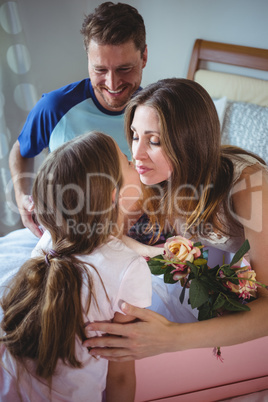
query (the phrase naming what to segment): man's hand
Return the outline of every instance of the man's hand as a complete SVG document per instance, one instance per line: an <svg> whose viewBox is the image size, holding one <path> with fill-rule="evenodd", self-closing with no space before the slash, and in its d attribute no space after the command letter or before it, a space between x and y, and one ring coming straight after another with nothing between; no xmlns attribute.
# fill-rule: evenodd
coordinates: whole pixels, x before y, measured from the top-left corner
<svg viewBox="0 0 268 402"><path fill-rule="evenodd" d="M10 153L9 160L9 165L11 173L15 193L16 201L22 221L25 227L29 228L33 234L40 238L44 232L40 228L34 217L34 204L32 198L29 194L31 193L32 183L35 176L34 171L34 158L26 158L21 156L20 149L20 145L18 139L13 146Z"/></svg>
<svg viewBox="0 0 268 402"><path fill-rule="evenodd" d="M31 195L24 195L21 199L21 206L18 206L20 212L21 218L23 225L29 229L35 235L40 239L43 234L43 230L41 226L38 223L35 217L34 210L34 203Z"/></svg>

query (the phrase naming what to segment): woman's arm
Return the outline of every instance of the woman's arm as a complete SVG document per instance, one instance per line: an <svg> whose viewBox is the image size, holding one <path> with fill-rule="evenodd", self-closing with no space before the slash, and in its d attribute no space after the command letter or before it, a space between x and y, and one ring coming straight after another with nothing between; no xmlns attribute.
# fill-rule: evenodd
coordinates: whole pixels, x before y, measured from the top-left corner
<svg viewBox="0 0 268 402"><path fill-rule="evenodd" d="M188 349L221 346L228 346L248 341L268 335L268 291L259 287L257 299L249 304L250 311L235 313L205 321L182 324L171 323L163 317L148 310L142 310L129 306L124 311L128 314L133 315L142 321L131 323L124 326L107 324L94 324L94 330L100 330L110 334L122 336L122 338L112 336L95 339L91 339L88 344L94 348L91 353L97 353L104 357L121 360L136 359L162 353ZM257 275L257 280L268 285L268 269L267 265L268 255L268 215L266 211L268 203L268 174L263 170L252 167L245 170L234 190L233 198L234 212L244 227L245 238L249 239L250 247L250 262ZM104 347L101 351L98 347Z"/></svg>
<svg viewBox="0 0 268 402"><path fill-rule="evenodd" d="M108 370L106 386L106 402L133 402L135 397L136 380L135 373L135 361L120 362L116 362L110 361L108 366ZM113 321L115 323L121 323L128 322L134 319L134 317L117 313L116 312Z"/></svg>
<svg viewBox="0 0 268 402"><path fill-rule="evenodd" d="M151 246L144 244L141 243L136 240L129 237L129 236L124 235L122 236L122 240L126 245L126 246L135 251L140 255L144 257L149 257L151 258L163 253L163 247L155 246Z"/></svg>

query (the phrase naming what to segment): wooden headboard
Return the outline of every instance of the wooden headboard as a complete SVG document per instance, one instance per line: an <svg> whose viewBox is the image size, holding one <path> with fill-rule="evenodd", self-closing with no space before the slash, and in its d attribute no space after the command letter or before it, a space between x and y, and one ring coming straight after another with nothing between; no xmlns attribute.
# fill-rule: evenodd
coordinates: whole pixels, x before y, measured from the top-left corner
<svg viewBox="0 0 268 402"><path fill-rule="evenodd" d="M268 71L268 49L265 49L250 47L228 44L197 39L194 45L190 62L188 71L187 78L193 80L195 73L199 68L202 61L221 63L261 70Z"/></svg>
<svg viewBox="0 0 268 402"><path fill-rule="evenodd" d="M251 47L209 41L197 39L194 45L190 61L187 78L199 82L210 94L214 98L218 98L225 95L229 100L255 103L262 106L268 106L268 81L262 79L249 77L245 75L235 74L213 71L207 67L207 62L217 63L250 69L257 71L257 70L268 71L268 49L255 48Z"/></svg>

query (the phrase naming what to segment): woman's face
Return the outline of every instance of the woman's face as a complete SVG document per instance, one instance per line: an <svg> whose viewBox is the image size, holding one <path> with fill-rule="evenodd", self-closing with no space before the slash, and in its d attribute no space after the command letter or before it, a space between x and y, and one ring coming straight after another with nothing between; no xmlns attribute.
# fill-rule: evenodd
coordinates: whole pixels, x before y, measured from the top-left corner
<svg viewBox="0 0 268 402"><path fill-rule="evenodd" d="M158 115L152 107L140 105L136 108L133 120L131 125L131 129L133 132L132 152L136 163L136 169L140 176L140 180L146 185L153 185L169 179L173 169L170 161L162 149L160 141L160 127Z"/></svg>

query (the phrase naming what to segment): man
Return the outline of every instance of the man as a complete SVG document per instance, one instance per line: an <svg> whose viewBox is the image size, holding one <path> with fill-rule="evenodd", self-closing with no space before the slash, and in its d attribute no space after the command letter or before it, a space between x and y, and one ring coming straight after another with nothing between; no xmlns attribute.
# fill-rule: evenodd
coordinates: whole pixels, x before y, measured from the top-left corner
<svg viewBox="0 0 268 402"><path fill-rule="evenodd" d="M33 158L47 147L51 150L74 137L92 130L104 131L114 137L123 152L128 154L129 152L124 133L124 109L131 96L139 89L142 77L142 71L147 61L147 51L144 21L135 8L127 4L107 2L97 7L94 13L87 16L83 23L81 31L83 35L85 48L87 53L89 78L73 83L44 95L30 113L21 133L10 152L9 163L15 191L16 200L24 226L30 229L37 237L41 237L42 231L34 220L33 212L34 206L31 199L31 182L30 177L33 170Z"/></svg>

